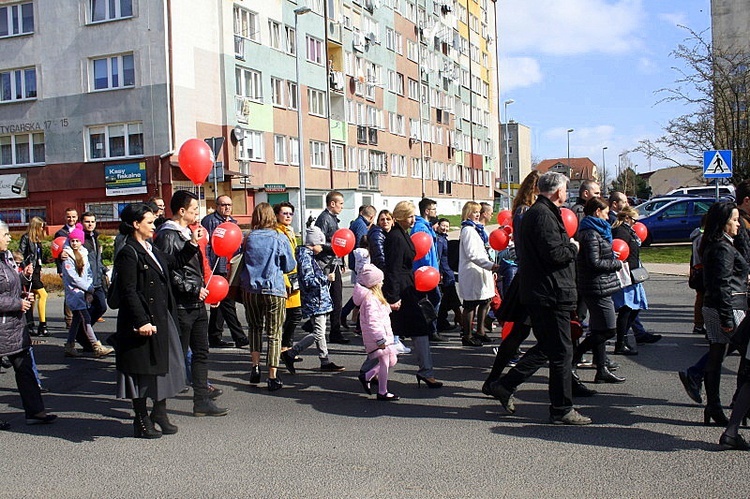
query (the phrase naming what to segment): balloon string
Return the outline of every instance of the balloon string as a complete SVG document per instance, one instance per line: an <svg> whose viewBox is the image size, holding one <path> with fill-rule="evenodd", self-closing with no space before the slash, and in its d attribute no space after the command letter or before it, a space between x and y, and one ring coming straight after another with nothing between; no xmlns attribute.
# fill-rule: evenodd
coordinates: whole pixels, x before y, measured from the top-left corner
<svg viewBox="0 0 750 499"><path fill-rule="evenodd" d="M206 286L207 288L209 284L214 275L215 271L216 268L219 262L219 258L217 258L211 271L211 274L207 282L206 281Z"/></svg>

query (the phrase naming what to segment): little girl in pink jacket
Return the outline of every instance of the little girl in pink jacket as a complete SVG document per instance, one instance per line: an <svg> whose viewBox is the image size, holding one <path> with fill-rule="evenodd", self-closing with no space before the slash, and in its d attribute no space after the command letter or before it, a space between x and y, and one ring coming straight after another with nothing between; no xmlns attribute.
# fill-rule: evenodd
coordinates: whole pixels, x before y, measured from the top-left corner
<svg viewBox="0 0 750 499"><path fill-rule="evenodd" d="M378 390L377 399L383 401L397 401L399 397L389 392L387 386L389 369L397 364L397 353L394 347L394 336L391 326L390 315L392 306L386 301L381 290L384 276L382 271L372 264L365 264L358 276L358 282L353 289L353 301L360 309L360 321L364 346L369 359L378 360L378 364L360 377L360 381L369 393L369 381L378 376ZM397 303L392 305L397 308L401 303Z"/></svg>

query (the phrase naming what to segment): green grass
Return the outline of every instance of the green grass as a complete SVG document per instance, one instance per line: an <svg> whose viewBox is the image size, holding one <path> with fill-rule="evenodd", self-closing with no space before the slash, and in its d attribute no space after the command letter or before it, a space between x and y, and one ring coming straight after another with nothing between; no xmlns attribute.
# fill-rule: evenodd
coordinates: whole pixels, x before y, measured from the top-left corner
<svg viewBox="0 0 750 499"><path fill-rule="evenodd" d="M687 244L681 245L659 246L642 247L640 251L641 260L645 263L668 263L689 264L691 252L691 245Z"/></svg>

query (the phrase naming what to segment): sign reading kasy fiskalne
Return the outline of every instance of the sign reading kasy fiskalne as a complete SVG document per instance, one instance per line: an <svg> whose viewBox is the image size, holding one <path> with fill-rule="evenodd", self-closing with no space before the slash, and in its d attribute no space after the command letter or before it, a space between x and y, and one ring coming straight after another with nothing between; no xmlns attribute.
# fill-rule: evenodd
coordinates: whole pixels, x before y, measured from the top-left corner
<svg viewBox="0 0 750 499"><path fill-rule="evenodd" d="M28 197L27 178L26 173L18 173L14 174L10 174L0 175L0 199L23 198Z"/></svg>
<svg viewBox="0 0 750 499"><path fill-rule="evenodd" d="M147 185L146 162L139 162L137 163L131 163L105 166L105 183L107 196L118 196L147 193Z"/></svg>

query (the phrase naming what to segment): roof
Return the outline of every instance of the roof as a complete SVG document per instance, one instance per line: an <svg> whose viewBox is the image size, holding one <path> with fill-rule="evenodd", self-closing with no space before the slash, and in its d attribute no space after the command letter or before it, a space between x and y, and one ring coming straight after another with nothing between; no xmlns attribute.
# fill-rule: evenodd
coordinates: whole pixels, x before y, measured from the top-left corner
<svg viewBox="0 0 750 499"><path fill-rule="evenodd" d="M598 179L597 167L588 157L578 158L571 157L569 161L571 172L571 180L575 180ZM560 158L556 159L547 159L540 162L536 167L539 172L544 173L550 170L555 170L567 172L568 158Z"/></svg>

